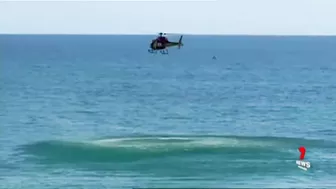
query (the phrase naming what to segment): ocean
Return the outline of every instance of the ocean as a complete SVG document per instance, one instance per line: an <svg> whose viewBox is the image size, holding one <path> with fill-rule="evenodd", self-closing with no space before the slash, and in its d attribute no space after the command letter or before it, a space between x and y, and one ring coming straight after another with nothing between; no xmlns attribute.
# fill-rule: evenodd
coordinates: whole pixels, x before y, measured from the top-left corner
<svg viewBox="0 0 336 189"><path fill-rule="evenodd" d="M336 188L336 37L225 36L205 36L185 35L182 49L169 48L169 55L147 53L150 41L156 36L78 35L0 35L0 189L56 189L159 188L308 188ZM306 148L305 161L311 162L311 168L306 171L299 169L296 163L300 155L298 149L301 145ZM178 35L168 37L173 41L179 39Z"/></svg>

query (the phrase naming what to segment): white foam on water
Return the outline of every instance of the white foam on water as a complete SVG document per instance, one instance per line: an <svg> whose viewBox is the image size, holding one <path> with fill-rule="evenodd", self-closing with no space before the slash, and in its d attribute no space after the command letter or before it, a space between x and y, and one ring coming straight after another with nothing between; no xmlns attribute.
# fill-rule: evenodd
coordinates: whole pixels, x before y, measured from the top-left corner
<svg viewBox="0 0 336 189"><path fill-rule="evenodd" d="M251 139L244 139L225 137L131 137L129 138L122 138L102 139L88 142L88 143L104 147L123 147L132 148L145 149L152 148L150 149L163 148L182 148L189 147L193 148L202 147L211 147L215 148L226 147L264 147L269 146L274 144L267 142L259 141Z"/></svg>

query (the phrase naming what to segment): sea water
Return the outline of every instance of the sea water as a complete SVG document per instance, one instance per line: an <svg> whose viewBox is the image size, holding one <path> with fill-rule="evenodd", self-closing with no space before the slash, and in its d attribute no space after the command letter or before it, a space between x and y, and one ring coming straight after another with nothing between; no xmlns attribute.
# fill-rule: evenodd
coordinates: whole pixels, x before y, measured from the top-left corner
<svg viewBox="0 0 336 189"><path fill-rule="evenodd" d="M49 189L53 188L84 189L149 187L202 187L207 188L222 187L253 187L257 188L276 187L299 187L332 188L336 186L336 37L198 36L185 35L183 49L171 48L168 55L147 53L150 42L154 36L94 36L57 35L0 35L0 189ZM305 161L311 162L311 168L305 171L298 168L296 162L300 155L298 149L301 145L306 148ZM179 36L170 36L170 41L178 40Z"/></svg>

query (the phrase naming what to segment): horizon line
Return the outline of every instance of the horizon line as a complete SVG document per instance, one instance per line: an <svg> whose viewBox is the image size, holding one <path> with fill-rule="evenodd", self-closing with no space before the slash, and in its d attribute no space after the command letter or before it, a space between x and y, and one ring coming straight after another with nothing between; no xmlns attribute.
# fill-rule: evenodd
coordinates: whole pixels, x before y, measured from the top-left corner
<svg viewBox="0 0 336 189"><path fill-rule="evenodd" d="M195 36L239 36L258 37L336 37L336 34L204 34L184 33L167 33L167 35L174 35ZM84 33L0 33L0 35L53 35L74 36L156 36L157 34L153 33L155 34L131 33Z"/></svg>

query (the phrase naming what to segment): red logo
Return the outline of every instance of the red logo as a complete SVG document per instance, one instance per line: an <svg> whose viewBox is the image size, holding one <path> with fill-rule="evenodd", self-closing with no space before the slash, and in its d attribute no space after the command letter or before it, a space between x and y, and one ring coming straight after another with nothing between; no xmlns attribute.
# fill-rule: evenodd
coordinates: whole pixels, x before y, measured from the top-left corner
<svg viewBox="0 0 336 189"><path fill-rule="evenodd" d="M306 151L305 147L302 146L298 148L299 152L301 153L300 156L300 160L303 160L305 156Z"/></svg>

